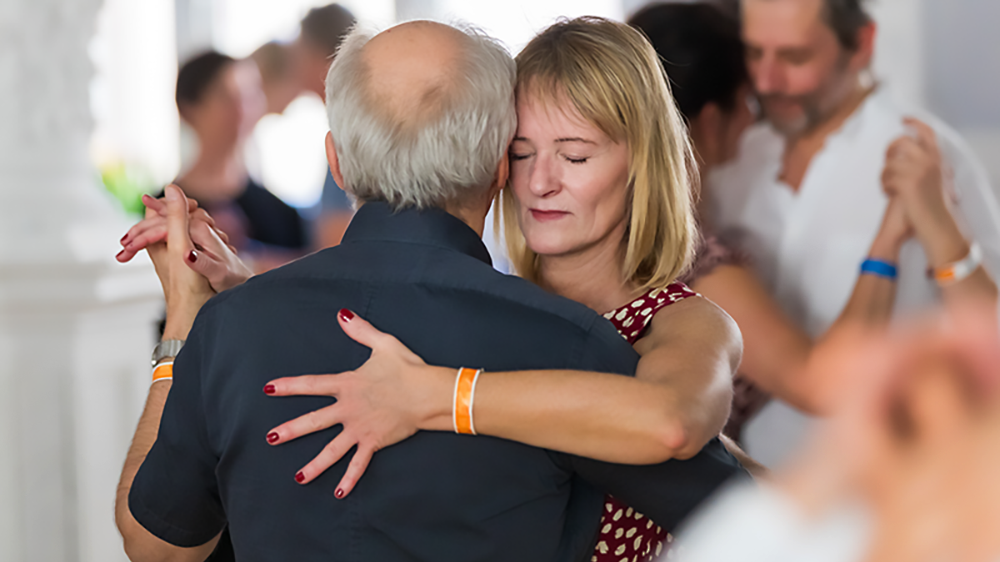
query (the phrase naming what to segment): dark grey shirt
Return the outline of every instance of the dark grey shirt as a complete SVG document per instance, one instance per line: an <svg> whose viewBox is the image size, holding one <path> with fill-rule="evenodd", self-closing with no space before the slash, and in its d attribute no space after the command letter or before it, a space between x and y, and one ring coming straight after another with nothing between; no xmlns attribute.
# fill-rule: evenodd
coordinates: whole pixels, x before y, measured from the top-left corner
<svg viewBox="0 0 1000 562"><path fill-rule="evenodd" d="M441 210L391 212L384 203L368 203L361 208L340 244L254 279L213 299L204 307L175 366L175 377L156 442L134 481L128 504L137 520L155 535L175 545L192 546L207 542L228 524L237 560L410 561L541 561L590 559L606 490L670 529L731 475L744 473L716 440L693 460L634 468L598 462L491 437L425 431L377 453L354 492L342 501L333 495L349 459L344 459L308 486L297 485L292 477L340 431L340 426L277 447L266 444L265 435L274 426L334 401L323 397L270 398L262 393L264 383L279 376L339 372L359 367L371 352L342 334L335 317L340 308L351 309L400 340L430 364L491 370L576 369L633 375L639 357L606 320L580 304L548 294L529 282L493 271L484 243L462 222Z"/></svg>

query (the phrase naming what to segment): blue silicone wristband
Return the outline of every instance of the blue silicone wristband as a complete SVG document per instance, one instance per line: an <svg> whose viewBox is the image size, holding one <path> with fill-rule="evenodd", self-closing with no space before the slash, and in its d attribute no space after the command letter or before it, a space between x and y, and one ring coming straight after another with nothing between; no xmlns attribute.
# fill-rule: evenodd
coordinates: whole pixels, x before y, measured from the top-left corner
<svg viewBox="0 0 1000 562"><path fill-rule="evenodd" d="M862 274L872 274L892 280L898 279L898 270L896 265L890 262L869 258L862 263L860 270Z"/></svg>

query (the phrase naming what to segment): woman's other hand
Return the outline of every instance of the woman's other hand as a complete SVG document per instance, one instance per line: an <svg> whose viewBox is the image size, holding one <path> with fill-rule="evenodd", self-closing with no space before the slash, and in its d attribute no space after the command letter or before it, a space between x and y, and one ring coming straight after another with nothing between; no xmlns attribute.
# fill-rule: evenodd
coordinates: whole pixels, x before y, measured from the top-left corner
<svg viewBox="0 0 1000 562"><path fill-rule="evenodd" d="M159 242L147 247L163 289L167 307L166 325L163 338L185 340L199 310L215 292L203 276L182 265L194 251L194 245L189 236L189 216L186 198L178 187L168 186L166 190L167 233L165 242ZM147 209L147 218L155 211Z"/></svg>
<svg viewBox="0 0 1000 562"><path fill-rule="evenodd" d="M218 230L212 217L192 200L188 200L187 208L189 213L189 234L194 246L194 252L188 255L185 262L191 269L207 278L215 292L220 292L243 283L253 275L252 271L237 255L235 248L228 244L229 239L225 232ZM143 201L147 207L147 215L144 220L132 227L122 239L123 251L115 258L123 263L132 259L137 253L153 244L165 241L167 237L167 209L165 200L144 196Z"/></svg>
<svg viewBox="0 0 1000 562"><path fill-rule="evenodd" d="M351 491L365 471L374 452L410 437L419 429L451 429L451 402L455 373L453 369L429 366L394 337L379 331L366 321L344 308L338 315L340 325L348 337L372 349L371 357L358 369L337 374L313 375L281 378L268 383L263 391L272 396L328 396L338 399L335 403L287 422L271 430L266 437L270 444L277 445L342 423L343 429L316 457L296 474L296 481L302 484L310 482L347 454L353 446L357 449L335 493L337 498L343 498Z"/></svg>

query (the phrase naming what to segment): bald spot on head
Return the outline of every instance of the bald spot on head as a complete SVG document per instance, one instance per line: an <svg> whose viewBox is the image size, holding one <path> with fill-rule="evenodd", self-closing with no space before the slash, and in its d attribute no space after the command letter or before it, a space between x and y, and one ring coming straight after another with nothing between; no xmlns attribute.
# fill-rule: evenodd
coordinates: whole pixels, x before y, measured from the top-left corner
<svg viewBox="0 0 1000 562"><path fill-rule="evenodd" d="M460 84L462 51L470 39L464 33L448 25L426 21L416 21L402 24L389 29L372 38L364 47L361 56L367 71L367 97L370 101L372 111L394 124L402 131L413 131L425 123L438 117L456 94Z"/></svg>

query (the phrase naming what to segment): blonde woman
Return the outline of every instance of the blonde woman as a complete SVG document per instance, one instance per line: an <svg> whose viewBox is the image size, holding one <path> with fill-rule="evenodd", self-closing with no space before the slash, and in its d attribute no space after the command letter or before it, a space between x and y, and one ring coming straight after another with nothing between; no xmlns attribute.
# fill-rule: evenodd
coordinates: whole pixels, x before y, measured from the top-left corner
<svg viewBox="0 0 1000 562"><path fill-rule="evenodd" d="M517 132L510 148L510 183L501 197L508 244L520 276L605 314L640 355L636 378L577 371L482 372L474 396L474 426L477 433L615 463L648 464L692 457L717 436L728 418L732 376L740 360L741 344L738 328L722 310L674 281L689 266L697 236L692 199L695 170L688 138L655 52L641 34L626 25L599 18L581 18L555 24L540 34L518 55ZM343 430L295 479L305 485L357 446L335 496L343 499L359 480L374 452L424 430L452 431L452 393L414 402L412 389L434 378L447 389L456 376L453 368L429 366L390 335L382 334L351 310L340 313L339 324L350 337L372 349L372 358L355 372L277 379L264 388L272 396L313 395L336 396L336 404L278 426L265 436L274 446L341 423ZM668 531L609 497L596 557L652 557L660 553Z"/></svg>

